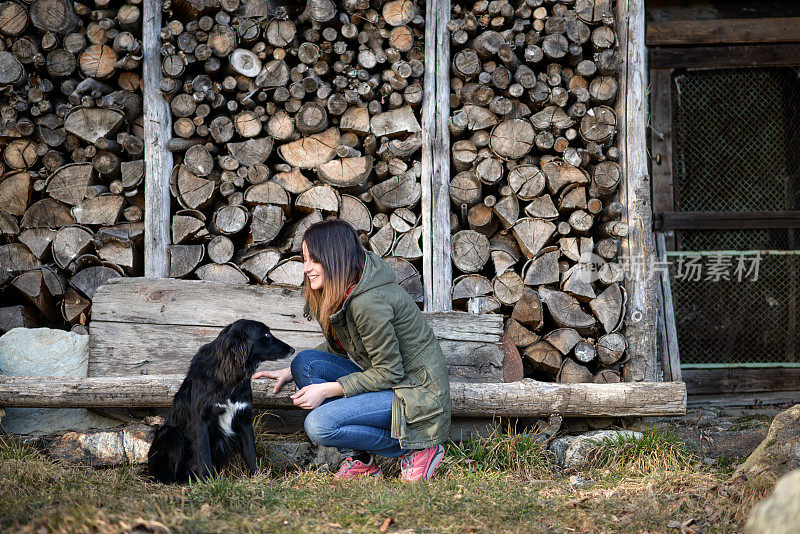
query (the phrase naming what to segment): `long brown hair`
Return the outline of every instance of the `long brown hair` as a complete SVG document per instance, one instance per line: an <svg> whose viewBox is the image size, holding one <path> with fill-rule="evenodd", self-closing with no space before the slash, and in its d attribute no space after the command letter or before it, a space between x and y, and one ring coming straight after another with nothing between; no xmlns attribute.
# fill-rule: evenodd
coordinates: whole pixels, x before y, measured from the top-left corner
<svg viewBox="0 0 800 534"><path fill-rule="evenodd" d="M340 308L346 298L349 287L358 283L363 272L365 257L365 251L359 240L357 233L349 223L335 218L312 224L304 233L303 240L311 260L321 264L324 276L322 289L317 290L311 289L307 276L304 280L304 295L312 317L317 320L326 336L330 334L330 316Z"/></svg>

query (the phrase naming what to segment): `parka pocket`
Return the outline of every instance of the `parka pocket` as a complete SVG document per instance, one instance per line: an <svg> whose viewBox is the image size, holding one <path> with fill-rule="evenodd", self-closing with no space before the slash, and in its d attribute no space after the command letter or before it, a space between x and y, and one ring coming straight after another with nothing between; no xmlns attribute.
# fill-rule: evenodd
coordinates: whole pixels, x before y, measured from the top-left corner
<svg viewBox="0 0 800 534"><path fill-rule="evenodd" d="M427 420L441 414L445 410L439 398L421 387L414 380L412 382L395 386L394 391L398 397L402 408L405 421L407 424L411 424Z"/></svg>

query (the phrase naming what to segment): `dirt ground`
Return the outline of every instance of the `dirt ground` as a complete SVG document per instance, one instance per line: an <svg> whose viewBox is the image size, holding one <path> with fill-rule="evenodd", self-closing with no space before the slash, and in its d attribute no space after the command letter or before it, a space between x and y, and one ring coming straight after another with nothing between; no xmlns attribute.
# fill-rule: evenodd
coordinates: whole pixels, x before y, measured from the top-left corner
<svg viewBox="0 0 800 534"><path fill-rule="evenodd" d="M630 428L634 430L644 430L659 428L672 430L686 443L689 450L704 459L704 463L725 463L732 464L741 463L759 445L766 435L773 418L780 413L798 402L788 402L776 404L762 404L757 397L753 397L753 402L741 399L731 403L742 405L718 406L719 400L692 399L690 396L686 415L677 417L643 419L631 423Z"/></svg>

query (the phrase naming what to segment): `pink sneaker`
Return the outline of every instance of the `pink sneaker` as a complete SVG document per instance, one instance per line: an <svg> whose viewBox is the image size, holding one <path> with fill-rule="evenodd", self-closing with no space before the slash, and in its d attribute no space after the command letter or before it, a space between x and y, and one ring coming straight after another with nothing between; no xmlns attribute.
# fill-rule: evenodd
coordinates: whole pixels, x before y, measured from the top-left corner
<svg viewBox="0 0 800 534"><path fill-rule="evenodd" d="M364 477L368 476L378 478L383 476L380 467L376 466L373 458L366 464L359 460L354 460L350 457L346 457L343 461L338 471L334 476L335 478L344 479L348 479Z"/></svg>
<svg viewBox="0 0 800 534"><path fill-rule="evenodd" d="M426 449L413 452L406 455L401 458L401 480L416 481L424 479L430 479L433 473L444 457L445 451L443 445L438 445Z"/></svg>

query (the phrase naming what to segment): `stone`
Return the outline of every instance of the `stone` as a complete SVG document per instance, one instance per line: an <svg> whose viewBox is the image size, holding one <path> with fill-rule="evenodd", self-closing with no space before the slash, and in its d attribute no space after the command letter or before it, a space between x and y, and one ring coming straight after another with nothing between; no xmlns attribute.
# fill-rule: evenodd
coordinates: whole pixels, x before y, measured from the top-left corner
<svg viewBox="0 0 800 534"><path fill-rule="evenodd" d="M585 465L591 452L597 448L598 442L607 441L616 441L621 438L634 439L642 439L643 433L626 430L619 431L615 430L601 430L591 432L578 436L564 436L553 440L549 447L557 464L563 467L570 468L579 468Z"/></svg>
<svg viewBox="0 0 800 534"><path fill-rule="evenodd" d="M562 436L552 440L549 446L549 450L553 453L553 457L556 464L563 467L565 465L566 453L570 445L580 436Z"/></svg>
<svg viewBox="0 0 800 534"><path fill-rule="evenodd" d="M793 470L800 469L800 403L780 413L774 418L765 438L756 449L737 470L733 476L771 476L776 479Z"/></svg>
<svg viewBox="0 0 800 534"><path fill-rule="evenodd" d="M265 442L263 460L276 470L284 470L292 468L302 468L319 469L325 471L335 471L343 458L336 448L319 446L307 441L287 439L289 440L269 440Z"/></svg>
<svg viewBox="0 0 800 534"><path fill-rule="evenodd" d="M771 495L761 502L754 506L749 515L745 528L745 534L800 534L800 470L795 470L785 475L779 479Z"/></svg>
<svg viewBox="0 0 800 534"><path fill-rule="evenodd" d="M88 350L89 336L61 330L42 328L15 328L0 336L0 374L22 376L63 376L86 377L88 368ZM118 421L97 415L84 409L7 408L2 421L4 430L9 433L21 435L45 435L67 430L82 431L93 429L105 429L118 425Z"/></svg>
<svg viewBox="0 0 800 534"><path fill-rule="evenodd" d="M147 456L154 433L154 428L139 424L133 424L117 431L105 431L86 433L68 432L51 443L48 450L51 455L61 460L71 464L87 465L97 467L107 467L128 464L139 464L146 463Z"/></svg>

